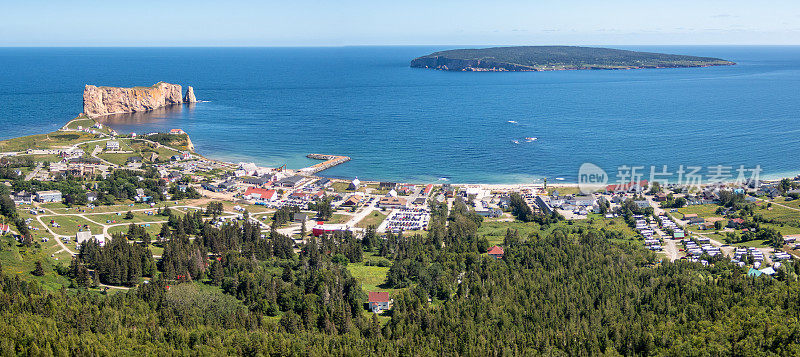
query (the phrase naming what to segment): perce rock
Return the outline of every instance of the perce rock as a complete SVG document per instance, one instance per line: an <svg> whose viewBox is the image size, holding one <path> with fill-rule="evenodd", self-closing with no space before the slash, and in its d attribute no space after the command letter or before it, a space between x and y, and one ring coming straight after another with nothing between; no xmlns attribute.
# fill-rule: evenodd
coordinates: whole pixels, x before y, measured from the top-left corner
<svg viewBox="0 0 800 357"><path fill-rule="evenodd" d="M84 113L91 117L101 116L110 114L140 112L183 103L182 89L181 85L160 82L150 87L134 87L130 88L112 87L99 87L92 85L86 85L84 92ZM186 94L187 102L196 102L193 90L190 86Z"/></svg>
<svg viewBox="0 0 800 357"><path fill-rule="evenodd" d="M184 97L184 102L187 103L196 103L197 101L194 91L192 86L188 86L187 89L186 93Z"/></svg>

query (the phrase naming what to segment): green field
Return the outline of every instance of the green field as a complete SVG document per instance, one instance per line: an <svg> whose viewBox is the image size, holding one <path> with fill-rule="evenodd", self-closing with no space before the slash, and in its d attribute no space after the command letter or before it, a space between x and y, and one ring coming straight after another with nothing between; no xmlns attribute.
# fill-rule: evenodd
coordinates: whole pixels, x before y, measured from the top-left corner
<svg viewBox="0 0 800 357"><path fill-rule="evenodd" d="M55 132L47 134L41 134L15 138L0 141L0 152L13 151L25 151L29 149L46 149L67 147L87 141L95 139L95 135L82 132Z"/></svg>
<svg viewBox="0 0 800 357"><path fill-rule="evenodd" d="M621 217L607 219L597 214L590 214L587 219L583 220L569 221L562 221L556 224L552 224L548 227L544 228L536 223L526 223L518 221L508 222L484 222L478 230L478 234L486 237L491 245L502 244L508 227L517 231L519 236L524 239L534 232L548 233L559 227L582 227L600 229L621 232L625 238L629 240L638 238L637 233L627 226Z"/></svg>
<svg viewBox="0 0 800 357"><path fill-rule="evenodd" d="M558 192L560 196L569 195L575 195L580 193L580 189L578 187L574 186L557 186L555 187L549 187L547 190L548 194L552 194L554 191L558 191Z"/></svg>
<svg viewBox="0 0 800 357"><path fill-rule="evenodd" d="M129 228L129 223L127 224L122 224L111 226L108 230L108 234L111 235L118 233L127 233ZM162 223L151 223L149 227L145 227L145 230L151 235L151 239L155 239L155 237L159 232L160 234Z"/></svg>
<svg viewBox="0 0 800 357"><path fill-rule="evenodd" d="M334 213L331 218L326 222L328 223L337 224L344 223L351 219L352 215L341 214L339 213Z"/></svg>
<svg viewBox="0 0 800 357"><path fill-rule="evenodd" d="M362 289L365 293L380 291L389 291L394 292L399 290L379 287L386 282L386 275L389 271L389 267L366 266L362 263L352 263L347 266L348 271L361 283Z"/></svg>
<svg viewBox="0 0 800 357"><path fill-rule="evenodd" d="M677 209L680 214L675 215L675 219L676 218L682 219L684 214L696 214L700 217L704 218L713 217L720 217L716 214L716 210L721 206L714 204L705 204L703 205L694 205L681 208Z"/></svg>
<svg viewBox="0 0 800 357"><path fill-rule="evenodd" d="M754 240L750 241L732 244L732 246L741 247L748 247L765 248L770 247L770 245L768 241L757 240Z"/></svg>
<svg viewBox="0 0 800 357"><path fill-rule="evenodd" d="M54 261L49 256L48 249L32 247L29 248L19 247L16 242L11 237L0 237L0 262L2 262L3 273L12 276L17 276L22 280L39 282L46 289L54 291L59 289L63 286L67 286L71 285L68 279L57 274L54 269ZM40 277L35 276L31 274L35 267L35 261L41 261L45 274ZM62 263L68 265L69 261Z"/></svg>
<svg viewBox="0 0 800 357"><path fill-rule="evenodd" d="M772 205L771 207L765 207L755 210L756 214L760 214L766 219L774 220L780 223L791 223L800 224L800 211L795 210L780 206L776 205Z"/></svg>
<svg viewBox="0 0 800 357"><path fill-rule="evenodd" d="M125 166L127 163L127 158L140 155L136 153L127 154L121 153L101 153L96 156L113 164L120 166Z"/></svg>
<svg viewBox="0 0 800 357"><path fill-rule="evenodd" d="M387 215L379 211L373 211L359 222L356 225L356 227L361 228L366 228L370 226L378 226L386 219Z"/></svg>
<svg viewBox="0 0 800 357"><path fill-rule="evenodd" d="M784 206L785 206L797 209L800 209L800 199L790 200L792 201L786 201L786 198L782 197L779 197L774 200L770 201Z"/></svg>
<svg viewBox="0 0 800 357"><path fill-rule="evenodd" d="M67 129L78 130L80 126L83 129L91 127L96 123L93 119L85 118L80 119L76 118L68 123L66 126Z"/></svg>
<svg viewBox="0 0 800 357"><path fill-rule="evenodd" d="M79 229L83 229L83 225L88 225L93 234L102 234L102 227L79 216L71 216L56 216L42 217L43 222L56 234L62 236L69 236L74 238ZM52 220L61 227L52 227L49 222Z"/></svg>
<svg viewBox="0 0 800 357"><path fill-rule="evenodd" d="M86 216L88 218L102 224L136 223L144 222L165 221L168 217L163 216L156 214L157 210L153 209L154 210L142 211L132 211L134 217L131 219L125 219L126 212L109 213L99 214L90 214ZM150 212L154 215L147 215L146 212Z"/></svg>

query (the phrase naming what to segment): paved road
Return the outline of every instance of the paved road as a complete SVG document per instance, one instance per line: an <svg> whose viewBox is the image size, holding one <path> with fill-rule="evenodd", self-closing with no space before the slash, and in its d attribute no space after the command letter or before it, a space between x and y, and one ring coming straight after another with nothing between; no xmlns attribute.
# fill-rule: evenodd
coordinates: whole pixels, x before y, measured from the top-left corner
<svg viewBox="0 0 800 357"><path fill-rule="evenodd" d="M376 209L375 207L378 203L373 203L363 207L354 214L351 219L346 222L347 225L353 227Z"/></svg>
<svg viewBox="0 0 800 357"><path fill-rule="evenodd" d="M42 162L38 162L35 168L29 173L25 176L25 180L28 181L29 181L38 174L38 172L42 169L43 165L43 163Z"/></svg>

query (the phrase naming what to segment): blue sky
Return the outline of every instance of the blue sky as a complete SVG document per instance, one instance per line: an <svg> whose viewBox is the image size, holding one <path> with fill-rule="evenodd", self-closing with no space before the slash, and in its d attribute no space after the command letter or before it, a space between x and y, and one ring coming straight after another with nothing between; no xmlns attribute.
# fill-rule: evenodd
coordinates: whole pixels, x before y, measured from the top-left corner
<svg viewBox="0 0 800 357"><path fill-rule="evenodd" d="M606 44L632 45L709 44L779 44L800 45L800 1L796 0L701 0L637 1L619 0L593 1L441 0L358 1L350 0L328 1L304 0L263 1L232 0L159 1L7 0L0 9L0 46L305 46L384 45L572 44L577 45Z"/></svg>

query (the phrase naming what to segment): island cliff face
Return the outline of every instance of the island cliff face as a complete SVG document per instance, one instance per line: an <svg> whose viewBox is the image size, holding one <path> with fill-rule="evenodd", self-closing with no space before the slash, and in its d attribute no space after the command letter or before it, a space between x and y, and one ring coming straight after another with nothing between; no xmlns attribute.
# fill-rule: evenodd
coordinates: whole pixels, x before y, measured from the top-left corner
<svg viewBox="0 0 800 357"><path fill-rule="evenodd" d="M134 87L130 88L112 87L100 87L86 84L83 96L83 110L86 115L92 117L121 113L127 113L147 111L167 106L185 103L181 85L160 82L150 87ZM188 87L186 95L186 102L197 102L192 87Z"/></svg>

